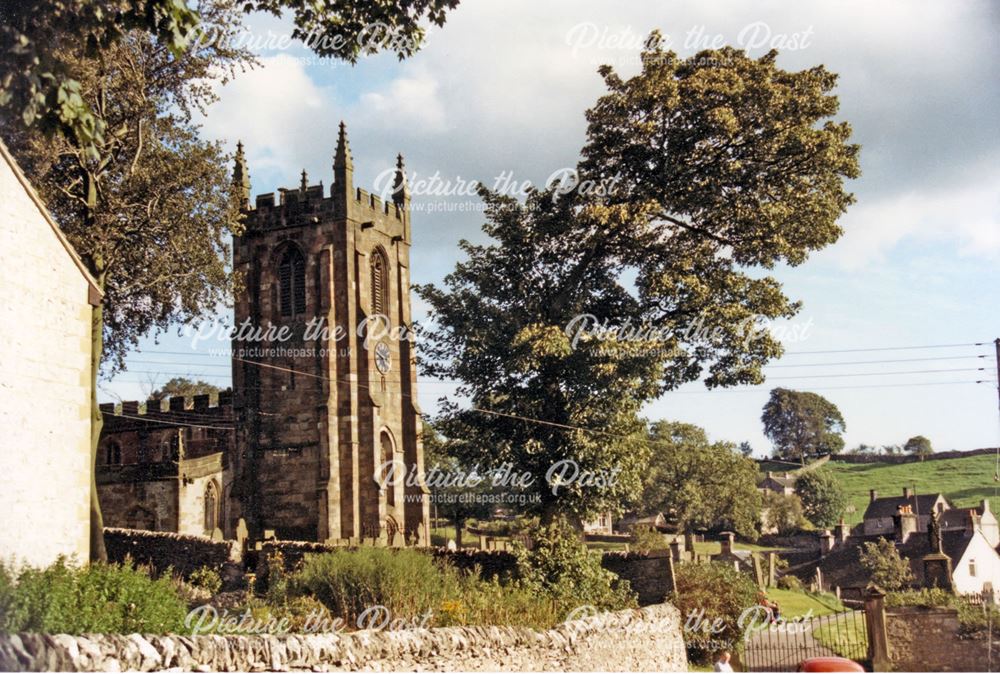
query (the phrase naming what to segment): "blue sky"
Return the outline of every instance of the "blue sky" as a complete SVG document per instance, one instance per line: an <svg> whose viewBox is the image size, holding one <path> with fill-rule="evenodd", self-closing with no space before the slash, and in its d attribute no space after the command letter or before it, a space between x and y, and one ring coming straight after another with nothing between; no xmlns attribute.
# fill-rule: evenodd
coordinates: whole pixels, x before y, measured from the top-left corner
<svg viewBox="0 0 1000 674"><path fill-rule="evenodd" d="M708 392L693 383L649 405L647 415L698 423L715 439L749 440L760 455L770 449L758 420L769 389L777 385L817 391L838 404L847 422L846 444L898 444L915 434L927 435L938 449L967 449L1000 443L996 384L971 382L996 378L992 340L1000 335L1000 119L999 47L1000 9L987 2L586 2L553 2L464 0L442 29L433 28L422 52L403 63L389 55L365 58L356 66L316 58L302 48L261 51L261 66L227 84L203 121L203 133L234 148L237 138L246 143L254 194L297 185L300 169L328 185L338 122L346 120L355 161L355 184L371 188L402 151L412 179L495 183L497 178L542 183L555 171L575 165L585 132L584 112L603 91L596 67L607 62L626 75L637 71L638 42L658 27L681 55L695 52L692 41L716 40L763 54L771 43L784 46L778 64L793 70L823 64L839 75L840 119L850 121L862 150L862 177L849 185L859 200L842 220L845 237L798 268L776 270L790 296L803 302L802 312L787 327L789 353L768 370L769 382L755 389ZM417 194L413 219L413 282L438 282L455 264L459 239L482 240L478 200ZM174 374L198 376L223 385L229 381L226 358L208 356L205 343L193 355L189 339L172 334L145 341L126 372L101 386L104 400L140 398ZM253 17L248 28L256 36L287 34L289 23L272 17ZM425 380L419 393L424 410L431 412L450 384ZM985 342L983 346L840 353L795 353ZM903 371L948 369L960 372L889 374ZM819 366L864 360L906 362ZM418 319L425 308L413 298Z"/></svg>

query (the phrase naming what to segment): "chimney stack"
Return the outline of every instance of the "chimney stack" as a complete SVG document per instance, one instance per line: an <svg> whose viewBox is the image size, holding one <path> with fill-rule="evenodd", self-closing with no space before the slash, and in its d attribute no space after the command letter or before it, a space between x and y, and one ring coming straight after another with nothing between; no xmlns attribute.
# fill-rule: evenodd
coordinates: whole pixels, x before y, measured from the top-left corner
<svg viewBox="0 0 1000 674"><path fill-rule="evenodd" d="M900 506L898 513L894 519L894 526L896 539L900 543L906 543L910 535L916 532L918 528L918 519L917 515L913 513L912 508L905 506Z"/></svg>
<svg viewBox="0 0 1000 674"><path fill-rule="evenodd" d="M878 498L878 494L877 490L873 489L870 489L870 501L874 501Z"/></svg>
<svg viewBox="0 0 1000 674"><path fill-rule="evenodd" d="M821 556L827 555L834 548L835 542L834 536L830 530L824 530L820 536L820 552Z"/></svg>
<svg viewBox="0 0 1000 674"><path fill-rule="evenodd" d="M904 487L903 490L903 496L908 499L912 497L913 493L911 487Z"/></svg>

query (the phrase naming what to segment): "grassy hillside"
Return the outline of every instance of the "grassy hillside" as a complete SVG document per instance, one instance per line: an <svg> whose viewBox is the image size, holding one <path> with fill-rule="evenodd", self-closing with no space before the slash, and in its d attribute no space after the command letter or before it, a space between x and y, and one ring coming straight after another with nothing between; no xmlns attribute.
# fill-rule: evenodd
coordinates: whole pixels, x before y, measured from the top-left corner
<svg viewBox="0 0 1000 674"><path fill-rule="evenodd" d="M994 481L996 458L990 455L977 455L963 458L917 462L899 465L879 464L852 464L835 461L829 462L826 467L834 473L848 493L854 512L848 512L845 518L851 525L860 521L869 500L869 490L875 488L881 496L900 495L904 486L915 486L918 493L942 492L955 506L975 506L984 498L990 499L992 511L1000 512L1000 488Z"/></svg>

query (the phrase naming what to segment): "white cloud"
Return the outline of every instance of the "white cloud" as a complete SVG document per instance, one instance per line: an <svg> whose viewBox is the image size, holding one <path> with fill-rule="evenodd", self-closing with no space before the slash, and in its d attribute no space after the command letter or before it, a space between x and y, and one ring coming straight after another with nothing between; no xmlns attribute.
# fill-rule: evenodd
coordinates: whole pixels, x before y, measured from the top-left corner
<svg viewBox="0 0 1000 674"><path fill-rule="evenodd" d="M260 59L261 65L240 75L219 90L220 100L211 107L202 123L206 136L225 140L233 144L238 138L246 146L251 172L272 170L292 177L303 165L304 158L313 154L316 146L316 133L324 133L334 138L336 122L329 125L334 131L317 129L317 116L337 121L337 115L331 109L334 99L332 90L314 84L302 60L283 54Z"/></svg>
<svg viewBox="0 0 1000 674"><path fill-rule="evenodd" d="M879 260L896 245L908 239L952 244L962 256L1000 257L1000 171L978 173L980 177L976 182L962 186L950 186L931 191L912 190L861 200L850 209L842 221L846 234L837 244L820 255L828 256L845 268L855 269Z"/></svg>
<svg viewBox="0 0 1000 674"><path fill-rule="evenodd" d="M416 133L439 132L447 128L447 118L445 108L439 94L439 82L423 68L415 68L413 73L394 79L383 90L368 92L361 95L359 108L364 111L363 117L367 126L407 126Z"/></svg>

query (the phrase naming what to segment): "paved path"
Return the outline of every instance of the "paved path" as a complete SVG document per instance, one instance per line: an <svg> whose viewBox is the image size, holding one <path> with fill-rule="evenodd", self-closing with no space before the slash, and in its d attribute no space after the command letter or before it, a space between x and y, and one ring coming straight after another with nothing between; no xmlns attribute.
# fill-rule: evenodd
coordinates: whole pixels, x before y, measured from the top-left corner
<svg viewBox="0 0 1000 674"><path fill-rule="evenodd" d="M767 629L759 631L748 641L744 656L745 671L795 672L802 660L812 657L834 656L839 655L823 645L814 635L815 630L828 625L845 635L849 630L864 630L864 623L859 610L818 617L799 623L791 623L782 628L772 631Z"/></svg>

